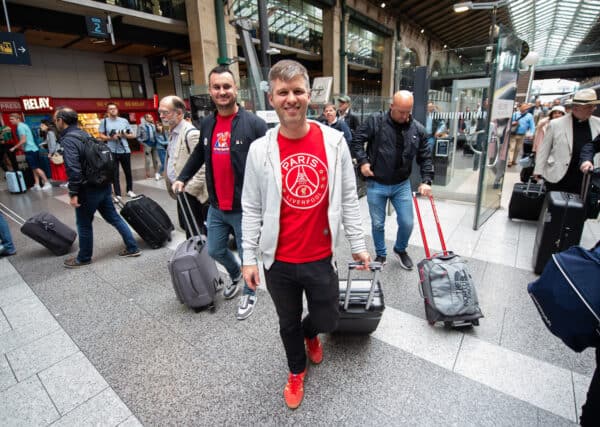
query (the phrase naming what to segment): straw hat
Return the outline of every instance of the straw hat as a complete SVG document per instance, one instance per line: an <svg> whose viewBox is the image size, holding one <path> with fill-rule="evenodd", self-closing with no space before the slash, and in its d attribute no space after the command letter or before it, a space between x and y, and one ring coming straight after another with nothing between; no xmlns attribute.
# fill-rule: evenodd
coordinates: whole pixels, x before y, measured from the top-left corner
<svg viewBox="0 0 600 427"><path fill-rule="evenodd" d="M600 102L597 97L596 91L591 88L587 88L576 92L573 98L571 103L574 105L589 105L600 104Z"/></svg>

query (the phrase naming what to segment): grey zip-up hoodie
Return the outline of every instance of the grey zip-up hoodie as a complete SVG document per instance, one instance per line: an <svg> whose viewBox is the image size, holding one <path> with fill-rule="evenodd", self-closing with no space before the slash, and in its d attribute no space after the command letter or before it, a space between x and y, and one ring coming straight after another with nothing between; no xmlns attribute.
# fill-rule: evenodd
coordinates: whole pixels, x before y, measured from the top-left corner
<svg viewBox="0 0 600 427"><path fill-rule="evenodd" d="M269 269L273 263L278 241L280 226L280 212L282 197L282 185L281 162L277 139L279 125L251 145L247 159L242 196L242 233L243 265L256 265L260 251L265 268ZM351 253L366 251L366 246L356 189L355 176L349 149L342 133L313 121L319 125L323 134L328 167L329 196L328 219L331 234L332 250L334 255L338 237L342 229L351 245Z"/></svg>

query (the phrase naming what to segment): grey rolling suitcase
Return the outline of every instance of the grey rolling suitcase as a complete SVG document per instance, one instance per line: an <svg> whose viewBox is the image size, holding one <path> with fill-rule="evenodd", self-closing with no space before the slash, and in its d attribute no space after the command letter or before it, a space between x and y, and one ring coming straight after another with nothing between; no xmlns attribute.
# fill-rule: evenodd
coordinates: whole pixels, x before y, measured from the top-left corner
<svg viewBox="0 0 600 427"><path fill-rule="evenodd" d="M192 213L185 193L177 193L177 199L185 221L186 226L192 236L178 246L168 263L168 268L177 298L183 304L198 311L204 308L214 311L214 300L217 289L222 282L215 261L209 256L205 237L200 234L198 225Z"/></svg>
<svg viewBox="0 0 600 427"><path fill-rule="evenodd" d="M464 260L459 256L447 250L433 197L429 196L442 250L441 254L431 254L429 249L417 198L413 192L413 199L424 247L426 257L416 265L419 273L419 290L424 301L425 312L428 323L433 326L437 322L444 322L444 327L467 326L479 326L479 319L483 317L479 304L474 282Z"/></svg>
<svg viewBox="0 0 600 427"><path fill-rule="evenodd" d="M376 330L381 319L385 306L383 293L379 276L382 267L381 263L372 262L368 265L374 276L370 279L353 279L352 275L357 266L362 264L359 262L350 262L348 268L348 275L347 280L339 280L339 320L336 332L340 332L354 334L368 334Z"/></svg>
<svg viewBox="0 0 600 427"><path fill-rule="evenodd" d="M8 171L5 175L9 192L15 194L27 192L27 188L22 171Z"/></svg>

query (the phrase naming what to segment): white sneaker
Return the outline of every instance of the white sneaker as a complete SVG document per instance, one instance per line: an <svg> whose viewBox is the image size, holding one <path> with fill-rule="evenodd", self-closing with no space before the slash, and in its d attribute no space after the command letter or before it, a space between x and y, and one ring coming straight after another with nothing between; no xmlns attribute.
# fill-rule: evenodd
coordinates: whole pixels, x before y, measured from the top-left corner
<svg viewBox="0 0 600 427"><path fill-rule="evenodd" d="M40 191L42 188L38 185L40 184L36 184L30 188L32 189L30 190L36 191Z"/></svg>
<svg viewBox="0 0 600 427"><path fill-rule="evenodd" d="M156 173L155 176L155 180L158 181L163 177L158 173Z"/></svg>
<svg viewBox="0 0 600 427"><path fill-rule="evenodd" d="M44 184L44 186L40 188L43 190L48 190L52 189L52 184L48 181Z"/></svg>
<svg viewBox="0 0 600 427"><path fill-rule="evenodd" d="M66 183L61 183L60 186L62 188L68 188L68 182L64 182Z"/></svg>
<svg viewBox="0 0 600 427"><path fill-rule="evenodd" d="M138 196L131 190L127 192L127 196L131 198L134 198Z"/></svg>

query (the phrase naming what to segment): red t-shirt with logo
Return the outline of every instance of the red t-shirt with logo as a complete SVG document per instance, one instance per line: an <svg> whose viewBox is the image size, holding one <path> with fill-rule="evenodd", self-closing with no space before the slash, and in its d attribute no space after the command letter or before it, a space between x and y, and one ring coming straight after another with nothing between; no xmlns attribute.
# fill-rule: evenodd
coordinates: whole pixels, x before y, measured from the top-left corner
<svg viewBox="0 0 600 427"><path fill-rule="evenodd" d="M290 139L278 134L278 141L281 162L282 184L282 195L279 238L275 259L280 261L292 263L302 263L316 261L332 255L331 244L331 236L328 220L328 166L322 132L317 124L311 123L309 132L301 139Z"/></svg>
<svg viewBox="0 0 600 427"><path fill-rule="evenodd" d="M212 169L213 179L216 195L219 205L219 209L227 211L232 210L234 194L234 174L231 162L230 150L231 144L231 126L235 114L228 116L223 116L217 115L215 127L213 131L211 143L212 163Z"/></svg>

